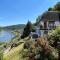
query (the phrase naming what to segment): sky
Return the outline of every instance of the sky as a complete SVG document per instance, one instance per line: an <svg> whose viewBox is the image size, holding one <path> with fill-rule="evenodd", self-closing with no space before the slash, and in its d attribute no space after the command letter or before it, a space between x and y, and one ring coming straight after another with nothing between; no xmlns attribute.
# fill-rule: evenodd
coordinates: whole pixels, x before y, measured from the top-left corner
<svg viewBox="0 0 60 60"><path fill-rule="evenodd" d="M56 3L60 1L60 0L0 0L0 26L5 26L9 25L7 26L11 25L22 24L26 24L28 21L29 19L32 23L36 22L36 18L44 12L48 10L49 7L53 7Z"/></svg>

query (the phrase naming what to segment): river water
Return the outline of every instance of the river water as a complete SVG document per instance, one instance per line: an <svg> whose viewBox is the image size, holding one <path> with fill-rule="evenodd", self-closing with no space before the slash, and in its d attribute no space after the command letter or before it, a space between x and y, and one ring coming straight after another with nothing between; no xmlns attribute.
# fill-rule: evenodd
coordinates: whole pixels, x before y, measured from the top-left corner
<svg viewBox="0 0 60 60"><path fill-rule="evenodd" d="M0 42L3 42L11 40L15 35L12 33L10 32L12 31L0 31Z"/></svg>

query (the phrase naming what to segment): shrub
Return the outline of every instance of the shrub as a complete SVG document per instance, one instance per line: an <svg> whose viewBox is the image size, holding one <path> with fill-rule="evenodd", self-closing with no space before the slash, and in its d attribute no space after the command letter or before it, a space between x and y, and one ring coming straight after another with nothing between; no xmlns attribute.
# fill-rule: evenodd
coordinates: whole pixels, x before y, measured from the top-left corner
<svg viewBox="0 0 60 60"><path fill-rule="evenodd" d="M27 41L24 45L24 49L28 49L30 46L30 45Z"/></svg>
<svg viewBox="0 0 60 60"><path fill-rule="evenodd" d="M57 60L59 56L58 55L58 50L57 50L53 47L50 46L48 41L47 38L43 37L39 37L41 38L38 38L34 45L36 47L33 49L31 49L35 56L33 58L37 60L47 60L45 59L50 60ZM44 58L43 59L43 57L44 57Z"/></svg>
<svg viewBox="0 0 60 60"><path fill-rule="evenodd" d="M24 48L26 49L23 49L21 53L22 53L23 58L29 57L28 58L28 60L58 60L59 57L58 50L53 47L49 45L49 42L46 37L40 37L36 39L37 40L33 42L35 43L31 42L30 44L30 41L26 41L28 42L25 44L29 45L28 49Z"/></svg>
<svg viewBox="0 0 60 60"><path fill-rule="evenodd" d="M19 46L15 43L14 42L11 46L11 48Z"/></svg>
<svg viewBox="0 0 60 60"><path fill-rule="evenodd" d="M56 29L49 32L48 35L49 36L48 39L49 40L51 45L56 48L57 48L57 47L60 43L60 26L56 28Z"/></svg>

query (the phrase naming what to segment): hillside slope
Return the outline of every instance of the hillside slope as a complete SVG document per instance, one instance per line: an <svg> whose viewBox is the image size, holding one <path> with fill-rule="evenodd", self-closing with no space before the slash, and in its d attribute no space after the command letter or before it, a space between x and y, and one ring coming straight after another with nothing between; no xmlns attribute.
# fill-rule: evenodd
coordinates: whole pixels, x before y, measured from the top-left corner
<svg viewBox="0 0 60 60"><path fill-rule="evenodd" d="M4 30L9 30L7 29L12 30L19 29L23 29L25 26L25 24L19 24L15 25L7 26L3 27Z"/></svg>
<svg viewBox="0 0 60 60"><path fill-rule="evenodd" d="M4 54L3 59L4 60L23 60L20 58L20 54L18 54L22 51L24 43L22 43L22 44L18 46L11 49L8 53Z"/></svg>

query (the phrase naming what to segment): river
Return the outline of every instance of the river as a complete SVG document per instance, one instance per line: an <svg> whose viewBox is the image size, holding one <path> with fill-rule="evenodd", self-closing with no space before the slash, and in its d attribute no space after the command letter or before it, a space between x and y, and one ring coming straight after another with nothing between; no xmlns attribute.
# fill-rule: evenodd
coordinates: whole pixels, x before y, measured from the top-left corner
<svg viewBox="0 0 60 60"><path fill-rule="evenodd" d="M12 38L16 35L10 32L12 31L0 31L0 42L6 42L12 39Z"/></svg>

